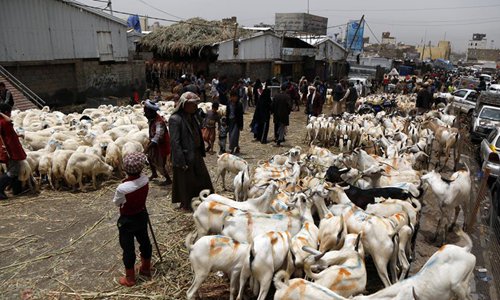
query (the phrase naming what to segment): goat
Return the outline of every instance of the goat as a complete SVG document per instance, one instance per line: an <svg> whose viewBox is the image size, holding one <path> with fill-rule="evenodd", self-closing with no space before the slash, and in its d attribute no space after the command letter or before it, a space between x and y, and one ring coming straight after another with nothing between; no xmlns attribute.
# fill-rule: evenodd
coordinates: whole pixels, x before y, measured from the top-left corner
<svg viewBox="0 0 500 300"><path fill-rule="evenodd" d="M355 233L364 232L363 247L372 257L380 277L385 286L391 285L387 271L387 266L390 260L392 277L396 278L396 258L394 254L397 250L393 239L402 227L408 223L409 219L406 214L395 214L388 218L383 218L369 215L352 203L342 189L338 187L333 187L336 197L333 201L344 205L334 205L329 210L335 215L343 215L348 229L348 233Z"/></svg>
<svg viewBox="0 0 500 300"><path fill-rule="evenodd" d="M186 239L186 246L189 251L189 257L192 269L194 273L194 280L187 292L187 298L190 300L195 299L195 295L203 282L208 276L210 272L222 271L230 276L230 299L233 300L237 294L240 275L244 262L247 257L250 244L240 243L224 236L205 236L199 239L193 245L194 235L190 234Z"/></svg>
<svg viewBox="0 0 500 300"><path fill-rule="evenodd" d="M243 201L247 200L248 194L249 189L251 181L249 173L249 169L248 167L244 170L239 172L235 177L233 181L234 189L234 196L236 201Z"/></svg>
<svg viewBox="0 0 500 300"><path fill-rule="evenodd" d="M475 256L470 253L472 246L472 242L468 236L460 230L457 234L463 237L467 240L467 246L461 247L454 245L446 245L437 250L428 260L418 273L407 279L385 288L374 294L367 296L356 296L352 300L387 300L394 299L402 291L413 289L413 294L418 296L418 300L451 299L472 299L470 293L469 284L472 278L476 260Z"/></svg>
<svg viewBox="0 0 500 300"><path fill-rule="evenodd" d="M361 234L349 234L345 244L341 250L320 253L311 249L304 249L315 255L309 256L305 262L304 269L308 277L313 279L315 283L326 287L340 295L346 297L352 296L364 291L366 286L367 276L364 260L364 252L361 240ZM319 273L313 272L316 269Z"/></svg>
<svg viewBox="0 0 500 300"><path fill-rule="evenodd" d="M436 172L434 170L422 176L422 180L426 186L430 187L430 188L436 196L437 204L440 210L440 214L434 241L441 237L441 242L443 245L446 241L448 230L454 227L461 209L462 208L464 215L464 222L463 227L467 228L467 218L469 215L469 206L472 189L472 184L470 176L470 172L466 164L467 169L458 171L452 174L452 180L445 180ZM452 223L449 229L450 220L450 216L454 210L455 214Z"/></svg>
<svg viewBox="0 0 500 300"><path fill-rule="evenodd" d="M238 213L228 216L224 219L222 232L223 234L241 242L250 242L258 235L274 230L283 231L287 231L293 236L299 232L302 227L303 216L309 212L312 206L312 200L299 197L294 197L294 209L282 214L268 214L252 212Z"/></svg>
<svg viewBox="0 0 500 300"><path fill-rule="evenodd" d="M290 279L290 275L285 270L281 270L274 276L274 284L277 290L274 296L274 300L312 300L310 299L319 300L347 300L347 298L342 297L336 293L332 292L331 290L320 285L300 278Z"/></svg>
<svg viewBox="0 0 500 300"><path fill-rule="evenodd" d="M345 193L351 201L353 203L357 206L363 209L366 209L367 205L375 203L375 198L379 197L406 200L413 196L407 190L399 188L391 187L380 188L361 189L353 185L349 185L345 188L343 188Z"/></svg>
<svg viewBox="0 0 500 300"><path fill-rule="evenodd" d="M217 175L216 182L218 182L219 178L222 178L222 185L224 190L226 190L225 183L225 176L227 171L236 174L241 171L243 171L248 168L248 163L243 159L237 156L228 153L224 153L218 157L217 164Z"/></svg>
<svg viewBox="0 0 500 300"><path fill-rule="evenodd" d="M241 273L239 287L239 291L237 299L241 300L247 280L252 276L256 283L254 286L254 295L259 286L259 291L257 300L264 300L269 290L274 273L285 265L288 272L293 268L290 253L290 233L286 231L271 231L261 235L256 236L250 247L246 262L243 266Z"/></svg>
<svg viewBox="0 0 500 300"><path fill-rule="evenodd" d="M458 163L460 159L460 153L459 140L461 136L459 130L456 128L449 128L438 125L435 121L426 121L422 123L422 127L431 129L434 133L435 138L436 138L439 145L439 149L437 157L437 163L436 167L440 165L440 161L441 155L444 151L445 159L443 165L441 171L446 165L451 153L450 152L452 147L454 150L454 170L456 170Z"/></svg>

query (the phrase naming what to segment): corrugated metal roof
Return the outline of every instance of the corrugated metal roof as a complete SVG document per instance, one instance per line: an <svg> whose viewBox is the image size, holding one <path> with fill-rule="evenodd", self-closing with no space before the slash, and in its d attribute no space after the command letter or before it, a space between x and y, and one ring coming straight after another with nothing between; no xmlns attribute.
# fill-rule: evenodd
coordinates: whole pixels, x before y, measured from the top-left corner
<svg viewBox="0 0 500 300"><path fill-rule="evenodd" d="M344 47L342 45L335 41L331 38L327 36L307 37L302 36L298 36L300 39L312 45L314 45L316 46L322 43L327 41L331 41L333 43L338 47L345 51L346 51Z"/></svg>
<svg viewBox="0 0 500 300"><path fill-rule="evenodd" d="M91 8L84 4L77 1L71 0L57 0L75 7L89 12L108 19L115 22L119 23L125 26L127 26L127 21L114 16L105 12Z"/></svg>

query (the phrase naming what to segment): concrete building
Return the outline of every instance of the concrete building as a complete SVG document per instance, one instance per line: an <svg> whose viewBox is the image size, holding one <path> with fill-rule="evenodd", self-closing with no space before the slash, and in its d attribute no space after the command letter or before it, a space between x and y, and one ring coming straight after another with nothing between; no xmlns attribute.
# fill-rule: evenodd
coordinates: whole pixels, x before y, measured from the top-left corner
<svg viewBox="0 0 500 300"><path fill-rule="evenodd" d="M396 38L390 36L390 32L383 32L382 35L381 44L388 45L396 45Z"/></svg>
<svg viewBox="0 0 500 300"><path fill-rule="evenodd" d="M417 49L420 55L420 59L425 60L432 59L430 60L440 59L449 60L449 59L451 52L451 45L450 41L439 41L437 46L432 46L429 42L429 45L418 46Z"/></svg>
<svg viewBox="0 0 500 300"><path fill-rule="evenodd" d="M107 95L124 95L128 93L131 82L135 79L139 81L144 78L144 63L130 61L127 44L127 23L123 20L100 11L89 8L72 1L52 0L3 0L0 22L0 44L0 64L43 99L50 105L63 105L85 101L87 97L101 97Z"/></svg>
<svg viewBox="0 0 500 300"><path fill-rule="evenodd" d="M488 40L486 38L486 34L478 33L474 33L472 39L468 41L467 49L487 49L488 47L487 42L488 44Z"/></svg>

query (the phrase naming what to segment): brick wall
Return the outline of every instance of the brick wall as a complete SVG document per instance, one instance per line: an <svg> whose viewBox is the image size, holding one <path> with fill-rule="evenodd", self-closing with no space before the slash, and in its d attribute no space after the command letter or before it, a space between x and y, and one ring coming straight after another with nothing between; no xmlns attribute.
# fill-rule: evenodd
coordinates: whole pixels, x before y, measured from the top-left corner
<svg viewBox="0 0 500 300"><path fill-rule="evenodd" d="M74 65L75 64L67 63L66 64L34 65L25 65L9 67L6 67L7 70L33 91L46 101L48 105L52 104L54 102L65 103L70 104L74 101L73 97L76 92L76 81Z"/></svg>

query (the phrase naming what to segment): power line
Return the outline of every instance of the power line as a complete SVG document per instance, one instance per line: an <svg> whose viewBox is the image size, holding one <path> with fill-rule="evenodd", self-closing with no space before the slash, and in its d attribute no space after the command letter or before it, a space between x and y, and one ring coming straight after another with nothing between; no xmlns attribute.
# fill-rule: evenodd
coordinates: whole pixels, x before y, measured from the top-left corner
<svg viewBox="0 0 500 300"><path fill-rule="evenodd" d="M151 8L152 8L164 13L165 14L178 19L183 20L186 18L179 17L175 15L169 13L165 11L150 4L143 0L137 0L140 2Z"/></svg>
<svg viewBox="0 0 500 300"><path fill-rule="evenodd" d="M366 24L373 37L375 38L378 43L378 44L382 44L381 43L377 37L374 33L369 25L365 19L365 24Z"/></svg>
<svg viewBox="0 0 500 300"><path fill-rule="evenodd" d="M472 22L462 23L458 23L438 24L426 24L428 23L421 24L423 23L416 24L400 23L402 24L396 23L390 23L372 22L373 24L384 25L396 26L413 27L432 27L453 26L457 26L476 25L492 23L496 23L500 22L500 18L495 20L485 21Z"/></svg>
<svg viewBox="0 0 500 300"><path fill-rule="evenodd" d="M479 21L478 18L471 19L449 20L439 20L433 21L427 20L426 19L425 24L434 23L454 23L461 22L459 23L466 22L483 22L490 21L499 20L498 16L494 17L482 18ZM389 22L395 22L397 23L402 22L402 24L422 24L422 22L415 20L392 20ZM371 19L376 21L378 20L376 19ZM383 22L385 21L380 21Z"/></svg>
<svg viewBox="0 0 500 300"><path fill-rule="evenodd" d="M317 9L312 11L327 11L350 12L354 12L352 11L358 12L362 11L363 12L376 12L399 11L406 11L410 12L415 11L428 11L445 10L449 11L450 10L464 9L485 8L500 7L500 4L497 4L493 5L482 5L472 6L452 7L448 7L426 8L397 8L375 9L358 9L360 8L354 9Z"/></svg>
<svg viewBox="0 0 500 300"><path fill-rule="evenodd" d="M146 17L150 19L168 22L173 23L179 23L181 22L192 25L209 27L213 27L213 25L199 24L191 22L175 20L157 17L155 17L128 12L113 10L114 13L125 15L136 15L140 17ZM88 5L72 1L70 1L66 0L65 2L78 6L87 8L96 9L100 9L99 7L93 6ZM101 10L110 11L109 7Z"/></svg>

